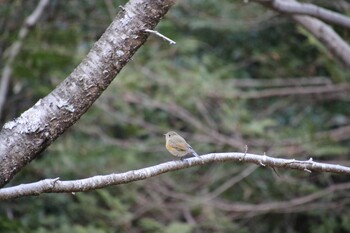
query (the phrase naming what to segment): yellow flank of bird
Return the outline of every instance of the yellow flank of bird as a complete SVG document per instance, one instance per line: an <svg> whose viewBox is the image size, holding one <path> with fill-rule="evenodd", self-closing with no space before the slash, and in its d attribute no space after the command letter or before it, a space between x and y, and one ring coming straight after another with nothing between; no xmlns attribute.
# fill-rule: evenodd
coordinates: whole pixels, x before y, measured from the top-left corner
<svg viewBox="0 0 350 233"><path fill-rule="evenodd" d="M166 148L170 153L176 157L182 158L183 157L189 154L191 154L197 157L199 157L199 156L193 149L185 140L184 138L179 135L175 132L173 131L171 131L165 134L166 144L165 143Z"/></svg>

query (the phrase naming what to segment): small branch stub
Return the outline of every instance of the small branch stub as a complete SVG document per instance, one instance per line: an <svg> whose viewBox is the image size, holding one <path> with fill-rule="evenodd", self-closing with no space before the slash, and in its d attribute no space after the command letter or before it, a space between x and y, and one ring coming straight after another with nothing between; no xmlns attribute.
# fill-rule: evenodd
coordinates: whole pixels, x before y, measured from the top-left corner
<svg viewBox="0 0 350 233"><path fill-rule="evenodd" d="M155 30L145 29L144 31L155 35L160 37L165 40L169 42L170 45L175 45L176 43L176 42L167 37L156 31Z"/></svg>
<svg viewBox="0 0 350 233"><path fill-rule="evenodd" d="M248 145L245 145L245 149L244 156L238 161L243 161L241 160L245 159L245 157L248 151Z"/></svg>

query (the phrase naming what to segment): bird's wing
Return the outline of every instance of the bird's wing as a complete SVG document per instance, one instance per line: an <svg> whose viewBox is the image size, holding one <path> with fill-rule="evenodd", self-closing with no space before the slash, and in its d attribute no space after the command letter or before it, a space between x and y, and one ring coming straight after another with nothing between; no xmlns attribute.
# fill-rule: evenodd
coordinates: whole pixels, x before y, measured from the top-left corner
<svg viewBox="0 0 350 233"><path fill-rule="evenodd" d="M181 141L180 140L176 141L175 142L173 141L169 142L170 146L174 148L179 151L188 151L188 145L185 141Z"/></svg>

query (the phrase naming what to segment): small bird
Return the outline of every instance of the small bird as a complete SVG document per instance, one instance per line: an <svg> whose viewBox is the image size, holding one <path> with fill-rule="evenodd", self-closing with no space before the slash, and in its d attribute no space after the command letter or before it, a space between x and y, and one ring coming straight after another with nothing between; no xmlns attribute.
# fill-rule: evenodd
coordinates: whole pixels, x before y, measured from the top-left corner
<svg viewBox="0 0 350 233"><path fill-rule="evenodd" d="M191 154L197 157L199 157L199 156L190 145L186 142L184 138L183 138L175 132L173 131L171 131L167 133L163 135L165 135L166 143L165 145L167 149L170 153L176 157L182 158L183 157L189 154Z"/></svg>

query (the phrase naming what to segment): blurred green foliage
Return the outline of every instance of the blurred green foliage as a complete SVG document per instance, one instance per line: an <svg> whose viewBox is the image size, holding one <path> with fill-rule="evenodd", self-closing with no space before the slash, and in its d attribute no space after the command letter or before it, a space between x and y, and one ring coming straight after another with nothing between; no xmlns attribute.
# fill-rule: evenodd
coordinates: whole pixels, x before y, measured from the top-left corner
<svg viewBox="0 0 350 233"><path fill-rule="evenodd" d="M231 151L243 151L246 144L250 153L304 159L315 156L317 160L331 161L346 165L349 157L349 136L338 131L350 124L349 94L333 93L310 95L294 94L259 98L262 92L271 91L276 80L283 84L277 88L291 87L296 89L304 87L304 81L323 77L323 81L334 83L347 83L349 79L347 72L311 35L288 19L277 15L256 4L245 4L241 1L186 0L177 2L156 29L176 41L177 45L173 46L152 35L105 92L79 122L50 146L38 159L27 166L9 185L31 182L46 178L59 177L63 180L76 179L101 174L116 173L164 162L172 159L165 149L163 134L170 130L179 131L199 153ZM225 163L187 169L162 175L151 179L85 193L69 194L47 194L36 197L28 197L0 203L0 232L75 232L79 233L98 232L283 232L348 232L350 219L348 190L326 191L329 186L349 182L349 178L327 174L311 174L279 169L280 177L276 177L270 168L258 168L245 176L250 168L243 164ZM31 31L15 64L10 91L2 119L3 123L17 116L49 92L73 70L104 31L124 1L53 1L36 27ZM16 40L18 31L25 17L31 13L37 1L4 1L0 9L1 65L6 59L6 49ZM349 40L347 32L337 29L345 40ZM337 8L330 3L318 1L327 8ZM287 84L291 79L300 83L296 85ZM250 83L249 87L241 85L245 82Z"/></svg>

